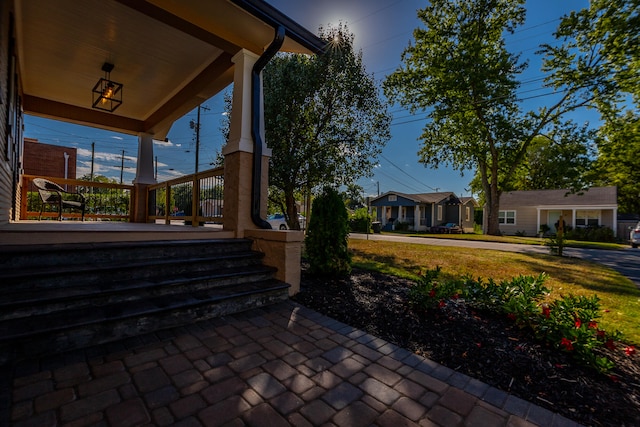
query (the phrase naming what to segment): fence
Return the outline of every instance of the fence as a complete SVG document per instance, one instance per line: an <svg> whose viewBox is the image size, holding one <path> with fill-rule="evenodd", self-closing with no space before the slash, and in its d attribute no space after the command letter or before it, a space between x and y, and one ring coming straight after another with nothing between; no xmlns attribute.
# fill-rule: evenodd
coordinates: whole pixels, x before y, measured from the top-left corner
<svg viewBox="0 0 640 427"><path fill-rule="evenodd" d="M198 226L206 223L223 224L223 202L224 182L223 173L225 168L216 168L167 181L149 186L147 194L148 217L150 221L163 220L168 224L178 221L187 225Z"/></svg>

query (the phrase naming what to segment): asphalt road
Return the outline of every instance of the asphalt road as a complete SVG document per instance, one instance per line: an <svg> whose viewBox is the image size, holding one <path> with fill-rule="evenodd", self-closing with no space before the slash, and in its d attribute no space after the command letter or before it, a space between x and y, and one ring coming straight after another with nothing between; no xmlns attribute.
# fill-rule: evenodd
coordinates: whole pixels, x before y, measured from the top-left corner
<svg viewBox="0 0 640 427"><path fill-rule="evenodd" d="M392 241L419 244L454 247L459 247L496 250L512 252L549 254L549 248L544 246L503 243L433 238L374 234L359 234L353 233L349 236L355 239ZM564 255L568 258L578 258L600 263L620 272L631 280L640 288L640 249L633 249L629 247L622 250L607 250L572 248L564 248Z"/></svg>

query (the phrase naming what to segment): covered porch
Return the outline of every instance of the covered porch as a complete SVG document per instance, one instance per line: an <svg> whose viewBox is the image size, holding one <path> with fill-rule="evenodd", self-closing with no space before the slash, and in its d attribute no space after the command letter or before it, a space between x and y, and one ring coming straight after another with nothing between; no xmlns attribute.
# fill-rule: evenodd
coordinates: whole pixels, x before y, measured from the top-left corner
<svg viewBox="0 0 640 427"><path fill-rule="evenodd" d="M302 233L271 230L266 220L269 150L265 141L262 108L261 70L277 51L314 54L323 51L324 42L277 10L260 0L220 0L201 2L90 0L80 3L69 0L54 3L44 0L2 2L2 27L8 33L2 37L2 92L9 94L7 101L0 103L3 115L9 117L9 126L2 128L4 163L0 189L0 245L28 244L35 239L39 242L108 241L139 239L160 240L179 238L253 238L257 249L267 251L265 259L279 260L279 275L297 290L299 273L299 259ZM128 198L127 212L118 211L118 220L132 223L104 223L113 215L97 210L88 213L89 223L42 224L34 222L28 204L29 181L32 177L21 174L23 113L138 136L136 173L132 184L121 186ZM223 149L224 167L214 174L224 183L218 196L200 200L204 171L183 181L191 184L192 200L183 211L185 218L174 218L168 208L168 188L185 182L157 183L154 174L154 140L165 140L174 121L233 84L232 109L229 137ZM185 219L195 227L177 227ZM101 81L107 90L95 92Z"/></svg>
<svg viewBox="0 0 640 427"><path fill-rule="evenodd" d="M269 151L264 135L261 71L278 51L312 54L323 52L324 42L262 0L215 0L204 2L93 0L82 1L11 0L0 3L0 115L5 118L0 126L0 223L1 304L8 309L0 321L0 365L15 356L31 354L36 341L43 343L37 351L72 349L77 345L96 344L149 331L175 326L273 303L299 291L302 232L272 230L266 221ZM23 172L24 114L137 136L136 173L132 183L113 185L55 177L59 184L82 189L91 196L87 215L65 213L61 222L52 211L43 215L49 220L38 221L32 203L34 177ZM230 132L222 151L225 167L157 183L154 168L154 141L165 140L174 122L233 84ZM177 202L177 189L189 195Z"/></svg>

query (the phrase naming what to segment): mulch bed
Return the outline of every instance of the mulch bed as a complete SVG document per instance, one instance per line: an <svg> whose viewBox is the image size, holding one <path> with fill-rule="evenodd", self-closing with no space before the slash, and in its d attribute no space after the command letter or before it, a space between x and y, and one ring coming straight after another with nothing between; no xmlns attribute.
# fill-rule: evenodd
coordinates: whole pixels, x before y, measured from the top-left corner
<svg viewBox="0 0 640 427"><path fill-rule="evenodd" d="M616 368L606 376L588 368L579 366L568 356L537 341L529 331L520 329L509 318L471 309L463 300L449 301L446 307L419 314L411 309L407 296L411 281L378 273L354 269L350 277L342 279L327 279L309 275L303 265L301 291L294 299L300 304L386 340L420 355L583 424L591 426L640 426L640 355L627 356L620 348L615 353Z"/></svg>

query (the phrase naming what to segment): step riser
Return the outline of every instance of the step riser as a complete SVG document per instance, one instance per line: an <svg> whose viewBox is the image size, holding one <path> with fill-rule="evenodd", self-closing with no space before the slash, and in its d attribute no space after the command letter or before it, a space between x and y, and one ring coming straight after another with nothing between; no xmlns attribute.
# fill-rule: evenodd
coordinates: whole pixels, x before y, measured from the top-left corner
<svg viewBox="0 0 640 427"><path fill-rule="evenodd" d="M261 258L257 256L246 255L237 257L201 260L176 260L170 263L164 262L147 266L114 265L109 268L102 266L98 269L91 271L77 271L71 270L60 274L53 273L40 277L28 276L28 270L23 271L26 277L7 278L3 280L4 284L0 289L0 297L5 291L10 293L20 290L72 287L79 284L90 286L94 285L99 286L122 281L143 280L155 277L162 277L186 274L192 274L209 271L214 272L243 267L261 265Z"/></svg>
<svg viewBox="0 0 640 427"><path fill-rule="evenodd" d="M30 301L22 303L16 297L16 303L11 304L0 313L0 321L32 316L36 314L47 314L66 310L120 303L128 301L144 300L151 297L197 292L254 283L267 280L273 277L273 270L267 270L262 273L256 273L249 275L236 275L224 278L201 279L191 280L184 283L171 284L156 286L150 289L146 288L134 291L122 290L112 294L88 296L86 295L92 288L83 287L76 289L69 289L66 298L60 296L58 300ZM28 297L32 299L32 295L22 296L22 300Z"/></svg>
<svg viewBox="0 0 640 427"><path fill-rule="evenodd" d="M78 328L30 340L23 340L12 344L11 349L6 348L0 349L0 353L8 352L12 353L13 358L36 357L63 352L78 348L83 348L171 328L185 325L226 315L273 304L287 300L289 292L285 289L261 294L253 297L241 297L229 299L212 304L204 304L198 307L190 307L183 310L173 310L162 314L125 319L112 322L106 321L98 328L94 327ZM0 364L7 362L0 360Z"/></svg>
<svg viewBox="0 0 640 427"><path fill-rule="evenodd" d="M263 265L263 254L251 250L252 241L245 239L230 240L122 243L105 244L99 243L21 247L8 254L6 246L0 246L0 365L11 361L12 357L25 358L91 346L267 305L288 299L288 285L274 279L275 269Z"/></svg>
<svg viewBox="0 0 640 427"><path fill-rule="evenodd" d="M209 241L191 241L187 243L176 243L168 242L164 245L151 245L147 243L133 243L129 245L111 244L102 244L102 246L86 245L80 246L76 244L62 245L48 245L29 249L12 247L10 251L0 247L0 269L16 269L27 268L34 265L41 266L54 266L62 264L111 263L131 262L158 259L184 258L223 255L247 252L251 247L251 242L243 239L233 239L235 240Z"/></svg>

